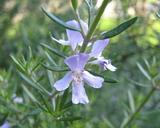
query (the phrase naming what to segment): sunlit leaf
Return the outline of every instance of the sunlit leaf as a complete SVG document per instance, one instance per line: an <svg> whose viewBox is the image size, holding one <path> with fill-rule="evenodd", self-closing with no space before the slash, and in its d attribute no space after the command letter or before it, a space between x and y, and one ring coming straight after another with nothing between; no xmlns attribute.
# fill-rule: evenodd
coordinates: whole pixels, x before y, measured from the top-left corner
<svg viewBox="0 0 160 128"><path fill-rule="evenodd" d="M140 63L137 63L137 65L139 69L148 80L151 80L151 78L149 74L147 72L141 65Z"/></svg>
<svg viewBox="0 0 160 128"><path fill-rule="evenodd" d="M65 28L77 31L81 31L80 30L71 26L66 24L65 22L61 20L53 14L49 12L47 12L43 7L41 8L42 10L51 20Z"/></svg>
<svg viewBox="0 0 160 128"><path fill-rule="evenodd" d="M47 51L44 52L50 62L55 66L57 66L57 64L56 63Z"/></svg>
<svg viewBox="0 0 160 128"><path fill-rule="evenodd" d="M24 72L25 70L25 69L21 63L12 55L10 55L10 56L14 62L18 67L20 70Z"/></svg>
<svg viewBox="0 0 160 128"><path fill-rule="evenodd" d="M130 19L119 25L111 30L110 31L104 32L101 34L100 39L104 39L113 37L121 33L127 29L136 22L137 18L138 17L133 17L135 18Z"/></svg>
<svg viewBox="0 0 160 128"><path fill-rule="evenodd" d="M30 91L24 86L22 86L23 89L33 102L37 102L38 104L38 101Z"/></svg>
<svg viewBox="0 0 160 128"><path fill-rule="evenodd" d="M135 105L133 96L130 90L128 91L128 95L130 107L133 113L134 111L135 113Z"/></svg>

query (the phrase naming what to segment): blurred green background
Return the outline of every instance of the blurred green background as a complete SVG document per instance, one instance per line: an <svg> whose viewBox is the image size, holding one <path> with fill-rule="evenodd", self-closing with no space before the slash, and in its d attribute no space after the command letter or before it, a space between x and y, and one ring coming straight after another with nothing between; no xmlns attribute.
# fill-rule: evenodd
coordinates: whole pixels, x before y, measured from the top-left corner
<svg viewBox="0 0 160 128"><path fill-rule="evenodd" d="M87 87L87 91L90 101L89 105L78 105L73 106L71 113L83 117L83 119L69 124L60 123L61 125L51 117L43 112L36 111L32 116L31 111L36 108L26 95L22 87L25 83L19 75L16 66L10 56L12 54L17 58L24 58L30 62L28 66L32 67L42 58L46 62L48 62L40 44L43 43L47 43L60 50L69 53L69 49L59 45L52 41L49 34L52 33L58 38L66 38L65 29L56 24L43 14L40 7L44 6L51 12L55 14L65 21L74 19L74 14L69 0L0 0L0 125L6 120L11 123L13 127L34 128L32 127L43 128L63 127L76 128L113 128L108 122L108 121L114 124L118 128L125 117L126 113L129 113L129 103L128 92L132 94L136 107L140 104L150 88L151 84L139 70L136 63L138 62L147 69L145 63L149 62L150 66L149 73L154 77L160 70L160 19L156 16L160 3L158 0L114 0L108 5L97 29L96 33L102 32L105 30L109 30L128 19L135 16L139 17L137 22L130 28L126 31L111 39L109 44L103 53L106 58L112 59L112 63L119 69L115 72L106 71L104 74L108 77L118 80L118 83L107 83L100 89L96 90ZM130 128L160 128L160 93L157 91L141 112ZM40 81L48 90L51 89L48 78L46 78L46 74L50 73L40 66L35 72ZM83 20L87 21L87 7L83 0L79 0L80 15ZM24 104L13 103L13 94L24 98ZM62 65L62 60L59 60L57 56L52 53L47 52L58 65ZM97 1L94 1L95 9L93 9L93 14L95 13L98 6ZM28 59L30 48L33 56L31 60ZM60 74L53 72L53 76L56 77ZM33 91L30 87L29 90ZM160 80L158 80L158 85Z"/></svg>

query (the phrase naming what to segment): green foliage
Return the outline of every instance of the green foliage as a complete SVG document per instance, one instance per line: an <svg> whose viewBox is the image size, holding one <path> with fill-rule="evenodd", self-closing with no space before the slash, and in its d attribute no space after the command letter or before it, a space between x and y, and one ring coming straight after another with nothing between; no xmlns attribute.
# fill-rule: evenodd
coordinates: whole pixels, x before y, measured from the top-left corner
<svg viewBox="0 0 160 128"><path fill-rule="evenodd" d="M131 19L127 21L126 21L115 28L109 31L105 32L102 33L100 39L104 39L113 37L119 34L124 31L136 22L137 18L138 17L135 17Z"/></svg>
<svg viewBox="0 0 160 128"><path fill-rule="evenodd" d="M61 26L63 26L65 28L77 31L81 31L77 29L72 27L72 26L67 25L64 21L60 20L59 18L52 14L48 12L42 7L42 11L53 21Z"/></svg>
<svg viewBox="0 0 160 128"><path fill-rule="evenodd" d="M75 10L76 10L78 5L78 1L76 0L71 0L72 6L74 9Z"/></svg>
<svg viewBox="0 0 160 128"><path fill-rule="evenodd" d="M64 23L69 19L73 19L74 16L68 0L64 0L60 1L56 0L52 1L50 0L47 4L51 10L50 12L43 10L56 24L53 24L42 12L39 8L43 3L42 1L20 0L16 0L12 3L8 0L0 0L0 53L0 125L7 121L14 127L19 128L31 128L35 127L42 128L64 128L83 128L87 127L96 128L116 128L123 127L145 98L153 86L158 90L160 81L160 61L159 50L160 30L159 32L160 21L153 12L148 12L145 10L141 16L142 9L137 8L138 1L133 0L129 1L127 0L121 1L121 11L116 12L119 16L102 19L95 33L99 36L102 30L107 30L104 37L111 37L110 42L103 54L106 58L111 58L118 69L115 73L106 71L101 73L96 67L89 67L89 69L95 68L93 73L98 74L105 78L105 85L99 90L93 90L85 86L90 99L90 104L85 106L81 105L73 105L71 102L71 88L64 92L58 92L52 87L54 82L62 77L68 69L63 63L63 59L70 54L71 50L67 47L62 47L50 39L50 31L56 37L66 39L64 28L75 30L76 29ZM129 124L131 128L159 128L160 124L159 119L159 92L157 90L147 103L135 117L135 119ZM95 0L85 0L85 2L79 2L79 13L82 18L87 19L89 14L89 25L93 22L96 8L94 8L95 4ZM15 95L23 99L23 103L16 103L13 97ZM135 15L130 16L128 13L129 8L133 9L136 8ZM128 17L133 17L137 15L139 17L137 23L135 18L128 20L123 23ZM135 24L128 30L121 33L122 31L127 29L133 23ZM157 4L154 0L152 5ZM61 25L65 28L58 27ZM151 4L146 0L147 4ZM62 21L57 17L61 17ZM113 37L119 33L120 35ZM123 12L120 15L118 12ZM157 14L159 18L159 11Z"/></svg>

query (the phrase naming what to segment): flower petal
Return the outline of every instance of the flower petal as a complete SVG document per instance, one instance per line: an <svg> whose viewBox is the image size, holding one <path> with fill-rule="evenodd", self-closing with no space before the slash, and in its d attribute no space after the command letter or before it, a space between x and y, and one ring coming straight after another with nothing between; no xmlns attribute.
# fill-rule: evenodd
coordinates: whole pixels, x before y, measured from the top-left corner
<svg viewBox="0 0 160 128"><path fill-rule="evenodd" d="M90 55L92 57L96 57L94 58L101 56L102 53L104 49L107 45L109 43L109 39L104 39L106 40L99 40L94 43L92 47L92 49Z"/></svg>
<svg viewBox="0 0 160 128"><path fill-rule="evenodd" d="M79 84L75 84L75 82L73 82L72 87L72 102L75 104L79 104L80 103L84 104L89 103L88 97L85 91L83 83Z"/></svg>
<svg viewBox="0 0 160 128"><path fill-rule="evenodd" d="M87 71L84 71L83 74L83 78L85 82L89 85L94 88L101 88L102 86L103 81L104 83L104 79L98 76L95 76L91 74Z"/></svg>
<svg viewBox="0 0 160 128"><path fill-rule="evenodd" d="M53 85L56 89L58 91L62 91L68 88L70 83L71 83L72 79L73 79L72 76L72 72L71 71L67 73L63 78L59 80Z"/></svg>
<svg viewBox="0 0 160 128"><path fill-rule="evenodd" d="M85 65L87 62L89 58L89 55L88 54L80 53L79 54L71 56L65 59L65 64L67 64L69 68L73 71L74 70L83 70L85 66Z"/></svg>
<svg viewBox="0 0 160 128"><path fill-rule="evenodd" d="M79 43L80 43L84 40L82 34L80 32L72 30L67 29L66 31L68 39L73 50L75 50L75 49L78 44ZM80 29L79 23L76 21L75 20L71 20L71 21L66 22L67 24L74 27L78 29Z"/></svg>
<svg viewBox="0 0 160 128"><path fill-rule="evenodd" d="M0 127L1 128L10 128L10 124L7 122L6 122L1 126Z"/></svg>
<svg viewBox="0 0 160 128"><path fill-rule="evenodd" d="M110 63L105 65L108 70L109 68L109 70L114 72L114 70L115 72L117 68Z"/></svg>
<svg viewBox="0 0 160 128"><path fill-rule="evenodd" d="M82 28L84 32L84 34L87 34L88 30L88 24L86 23L82 20L79 22L81 22Z"/></svg>
<svg viewBox="0 0 160 128"><path fill-rule="evenodd" d="M62 40L58 40L52 36L51 35L52 40L53 40L58 43L64 45L69 45L70 44L69 41Z"/></svg>

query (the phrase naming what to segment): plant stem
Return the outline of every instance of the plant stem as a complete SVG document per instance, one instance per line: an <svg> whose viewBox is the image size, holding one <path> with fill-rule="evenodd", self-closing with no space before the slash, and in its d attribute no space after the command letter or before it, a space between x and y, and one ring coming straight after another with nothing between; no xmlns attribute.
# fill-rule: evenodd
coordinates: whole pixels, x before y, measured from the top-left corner
<svg viewBox="0 0 160 128"><path fill-rule="evenodd" d="M96 28L103 13L109 1L110 0L104 0L100 8L99 9L99 10L92 24L91 25L90 29L89 30L83 43L82 47L80 51L83 52L84 52L88 43L88 42L92 36Z"/></svg>
<svg viewBox="0 0 160 128"><path fill-rule="evenodd" d="M156 87L152 87L152 88L143 101L136 110L130 117L127 121L125 125L124 124L123 128L127 128L127 127L133 120L140 111L145 105L148 101L150 98L154 93L156 89Z"/></svg>
<svg viewBox="0 0 160 128"><path fill-rule="evenodd" d="M75 10L75 15L80 27L82 36L83 36L84 39L85 37L85 33L82 26L81 21L81 20L78 10Z"/></svg>

